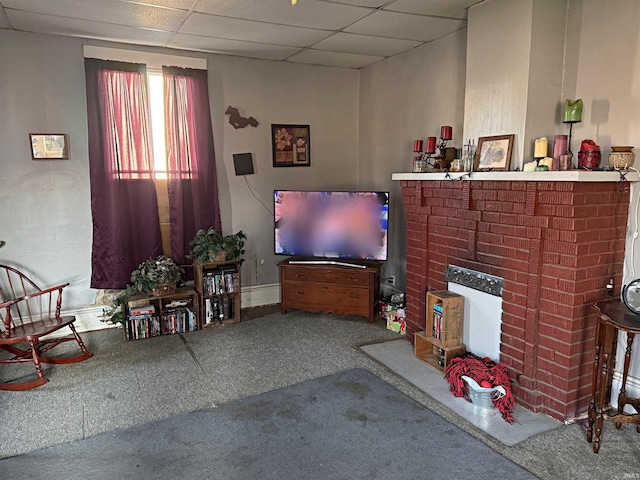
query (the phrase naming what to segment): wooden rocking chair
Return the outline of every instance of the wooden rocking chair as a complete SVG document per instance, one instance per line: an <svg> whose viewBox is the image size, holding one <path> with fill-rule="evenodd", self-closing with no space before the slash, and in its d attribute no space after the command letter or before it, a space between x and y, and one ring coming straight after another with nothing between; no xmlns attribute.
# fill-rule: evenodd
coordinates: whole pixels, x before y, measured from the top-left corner
<svg viewBox="0 0 640 480"><path fill-rule="evenodd" d="M42 371L41 363L60 364L76 363L94 356L87 350L73 324L75 320L74 316L61 317L62 291L69 283L43 290L27 277L16 269L5 265L0 265L0 347L14 356L7 359L0 358L0 364L32 362L36 368L37 379L25 382L0 383L0 390L21 391L35 388L48 382ZM72 357L50 357L43 354L66 341L76 341L81 349L82 354ZM72 336L45 339L41 340L43 336L50 334L67 326L71 329Z"/></svg>

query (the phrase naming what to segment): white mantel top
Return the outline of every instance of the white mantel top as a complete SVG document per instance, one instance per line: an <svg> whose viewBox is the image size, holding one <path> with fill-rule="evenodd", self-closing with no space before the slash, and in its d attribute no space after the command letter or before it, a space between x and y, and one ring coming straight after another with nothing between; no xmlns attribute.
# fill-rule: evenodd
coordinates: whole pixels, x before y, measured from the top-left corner
<svg viewBox="0 0 640 480"><path fill-rule="evenodd" d="M461 180L482 181L550 181L559 182L563 181L574 182L613 182L622 180L621 174L627 181L634 182L640 182L640 176L638 172L634 171L621 172L615 171L595 171L572 170L568 171L536 172L472 172L469 179L467 172L434 173L392 173L392 180L396 181L407 180L427 181L444 180L456 180L464 176Z"/></svg>

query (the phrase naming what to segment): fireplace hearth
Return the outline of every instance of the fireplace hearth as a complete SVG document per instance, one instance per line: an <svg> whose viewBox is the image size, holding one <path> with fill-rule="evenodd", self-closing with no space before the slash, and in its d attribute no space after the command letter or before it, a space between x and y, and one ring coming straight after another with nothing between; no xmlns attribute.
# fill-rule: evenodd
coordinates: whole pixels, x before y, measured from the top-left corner
<svg viewBox="0 0 640 480"><path fill-rule="evenodd" d="M454 265L502 279L502 315L500 339L500 360L507 365L517 402L535 412L542 412L562 420L570 419L585 411L589 400L593 356L595 319L590 310L592 303L606 297L608 280L614 277L615 295L619 295L621 280L629 199L629 183L621 181L584 182L580 181L485 181L409 180L393 177L402 181L402 192L407 224L407 338L425 327L425 291L446 288L447 266ZM448 273L463 278L463 272Z"/></svg>

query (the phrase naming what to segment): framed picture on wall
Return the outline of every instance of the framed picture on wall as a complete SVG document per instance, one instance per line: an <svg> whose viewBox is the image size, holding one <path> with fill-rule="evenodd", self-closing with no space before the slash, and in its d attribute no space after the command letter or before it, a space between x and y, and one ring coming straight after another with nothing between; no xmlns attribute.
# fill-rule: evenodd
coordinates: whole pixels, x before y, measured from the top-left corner
<svg viewBox="0 0 640 480"><path fill-rule="evenodd" d="M515 134L508 135L480 137L478 141L474 165L474 170L479 171L509 171Z"/></svg>
<svg viewBox="0 0 640 480"><path fill-rule="evenodd" d="M279 167L310 166L310 129L309 125L295 125L271 124L272 140L272 145L273 167Z"/></svg>
<svg viewBox="0 0 640 480"><path fill-rule="evenodd" d="M49 160L68 159L68 142L66 134L54 134L48 133L46 134L29 134L32 157L33 160Z"/></svg>

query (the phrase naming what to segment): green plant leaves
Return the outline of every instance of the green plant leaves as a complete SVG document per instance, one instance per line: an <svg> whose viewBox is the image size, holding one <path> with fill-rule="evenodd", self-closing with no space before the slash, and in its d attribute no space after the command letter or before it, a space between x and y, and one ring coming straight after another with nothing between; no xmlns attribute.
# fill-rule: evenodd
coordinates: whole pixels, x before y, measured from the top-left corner
<svg viewBox="0 0 640 480"><path fill-rule="evenodd" d="M188 243L192 248L186 258L195 259L201 263L209 263L221 252L225 252L225 260L229 261L237 259L244 253L243 247L247 237L245 233L241 230L235 234L226 236L222 236L212 227L206 230L202 229L197 232L194 238Z"/></svg>

